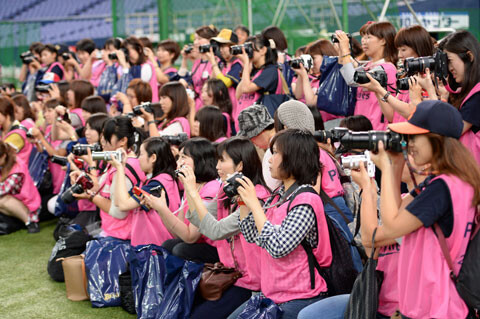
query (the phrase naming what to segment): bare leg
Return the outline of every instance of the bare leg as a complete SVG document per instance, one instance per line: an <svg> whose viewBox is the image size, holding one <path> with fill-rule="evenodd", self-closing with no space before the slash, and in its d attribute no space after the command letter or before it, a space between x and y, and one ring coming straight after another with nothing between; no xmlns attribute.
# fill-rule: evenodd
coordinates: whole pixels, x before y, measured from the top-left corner
<svg viewBox="0 0 480 319"><path fill-rule="evenodd" d="M1 197L0 198L0 211L5 214L19 219L25 223L27 223L29 218L29 210L21 201L10 195L6 195Z"/></svg>

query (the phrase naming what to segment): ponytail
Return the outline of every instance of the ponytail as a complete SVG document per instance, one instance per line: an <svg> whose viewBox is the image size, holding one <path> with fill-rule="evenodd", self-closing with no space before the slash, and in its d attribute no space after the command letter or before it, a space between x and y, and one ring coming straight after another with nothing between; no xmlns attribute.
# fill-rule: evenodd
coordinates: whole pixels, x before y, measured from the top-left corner
<svg viewBox="0 0 480 319"><path fill-rule="evenodd" d="M115 135L119 141L124 138L127 138L127 149L131 150L138 154L141 145L145 137L145 133L141 130L133 126L131 119L125 116L118 116L107 120L104 125L103 131L103 135L106 141L110 143L113 135Z"/></svg>
<svg viewBox="0 0 480 319"><path fill-rule="evenodd" d="M271 64L276 65L278 56L275 42L271 39L269 39L260 34L254 37L254 46L256 50L263 49L261 48L266 47L267 49L265 57L265 66Z"/></svg>

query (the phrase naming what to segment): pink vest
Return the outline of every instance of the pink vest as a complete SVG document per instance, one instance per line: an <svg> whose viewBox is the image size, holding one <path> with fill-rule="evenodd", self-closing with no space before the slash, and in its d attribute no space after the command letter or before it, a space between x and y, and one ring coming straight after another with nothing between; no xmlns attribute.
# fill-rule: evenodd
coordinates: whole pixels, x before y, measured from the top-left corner
<svg viewBox="0 0 480 319"><path fill-rule="evenodd" d="M194 61L192 68L192 77L193 87L198 96L195 100L195 107L197 112L203 105L203 103L200 97L202 88L205 82L209 79L212 72L212 66L210 62L202 63L201 58Z"/></svg>
<svg viewBox="0 0 480 319"><path fill-rule="evenodd" d="M54 68L52 67L58 66L63 72L63 77L59 80L65 80L65 70L62 64L58 62L55 62L50 65L45 73L52 72L50 71Z"/></svg>
<svg viewBox="0 0 480 319"><path fill-rule="evenodd" d="M53 163L49 160L48 165L52 176L53 192L54 194L58 194L60 190L65 177L66 171L61 168L63 167L58 164ZM45 136L47 140L54 149L57 150L59 146L62 142L61 140L57 140L53 141L51 137L51 133L52 125L47 125L45 132ZM84 200L78 200L79 203ZM91 204L88 200L86 201ZM80 211L80 206L79 209Z"/></svg>
<svg viewBox="0 0 480 319"><path fill-rule="evenodd" d="M182 127L184 133L186 133L190 138L190 125L188 119L184 117L178 117L173 119L165 126L165 128L164 129L176 122L179 122ZM161 132L161 124L158 128Z"/></svg>
<svg viewBox="0 0 480 319"><path fill-rule="evenodd" d="M165 226L159 214L153 209L147 212L140 208L135 209L132 215L132 225L131 242L132 246L152 244L161 246L164 241L174 238ZM152 178L151 180L159 181L165 188L169 201L169 209L173 212L179 208L180 204L180 197L176 181L168 174L162 173ZM144 184L148 184L147 180Z"/></svg>
<svg viewBox="0 0 480 319"><path fill-rule="evenodd" d="M157 103L159 100L159 95L158 97L159 90L158 83L155 71L155 68L152 62L148 60L148 61L145 63L149 65L152 71L152 75L149 81L152 91L152 101L153 103Z"/></svg>
<svg viewBox="0 0 480 319"><path fill-rule="evenodd" d="M68 111L70 112L68 113L72 113L77 115L80 119L82 123L83 128L85 125L85 119L83 117L82 109L80 108L75 108Z"/></svg>
<svg viewBox="0 0 480 319"><path fill-rule="evenodd" d="M215 199L220 190L221 184L219 180L215 179L206 183L200 190L199 194L202 199L206 201ZM216 246L215 245L214 241L207 237L203 235L195 243L206 243L212 246ZM185 214L189 208L188 202L186 200L184 194L184 201L183 210ZM190 221L185 217L184 221L186 225L190 225Z"/></svg>
<svg viewBox="0 0 480 319"><path fill-rule="evenodd" d="M285 257L274 259L266 250L262 249L261 256L261 265L266 274L261 276L261 285L262 291L266 297L271 299L277 304L296 299L302 299L311 298L317 296L322 292L327 292L327 285L323 278L315 270L315 288L311 290L309 267L306 253L303 246L299 245ZM324 213L322 202L318 195L306 192L300 194L294 198L291 208L300 204L308 204L312 206L316 214L318 233L318 246L312 250L321 267L326 267L330 265L332 260L332 255L330 245L329 234ZM278 207L274 207L267 210L266 217L272 224L280 226L283 221L287 216L287 208L290 202L286 202ZM277 199L272 203L277 203Z"/></svg>
<svg viewBox="0 0 480 319"><path fill-rule="evenodd" d="M333 198L339 196L343 196L344 192L343 188L340 181L339 173L335 164L333 160L327 152L320 147L320 162L323 166L321 174L322 174L321 179L321 187L329 197Z"/></svg>
<svg viewBox="0 0 480 319"><path fill-rule="evenodd" d="M395 97L401 101L408 103L410 103L410 99L408 91L404 93L401 92ZM395 123L404 122L408 120L406 119L397 112L395 110L393 118L392 123Z"/></svg>
<svg viewBox="0 0 480 319"><path fill-rule="evenodd" d="M102 229L106 236L109 236L125 240L131 238L132 215L130 212L125 219L118 219L101 210L100 211L100 215L102 223ZM101 187L100 195L105 198L110 199L110 190L116 170L114 167L109 166L105 178L102 177L100 185ZM126 162L135 170L141 181L137 181L136 177L131 173L129 169L125 169L126 176L135 184L145 181L145 176L142 170L141 170L139 162L137 158L129 157Z"/></svg>
<svg viewBox="0 0 480 319"><path fill-rule="evenodd" d="M232 115L235 125L237 133L239 130L238 121L238 117L241 111L248 107L249 106L253 105L261 96L258 92L259 91L256 91L252 93L245 93L240 96L240 97L237 101L237 105L236 109L232 111ZM255 74L251 80L253 81L254 80L261 75L264 69L261 69Z"/></svg>
<svg viewBox="0 0 480 319"><path fill-rule="evenodd" d="M21 161L28 167L30 155L31 152L33 147L32 143L29 142L26 135L26 131L22 128L18 128L13 130L9 131L3 139L4 140L11 135L16 133L20 135L24 141L24 145L22 149L18 152L17 151L16 158L20 161Z"/></svg>
<svg viewBox="0 0 480 319"><path fill-rule="evenodd" d="M228 90L230 98L232 105L232 114L235 114L237 107L236 90L236 86L232 85L232 86L228 88ZM243 63L238 59L235 58L231 63L227 63L226 67L222 70L222 75L227 75L230 71L232 67L235 63L239 63L243 68ZM230 135L226 135L229 136L230 138Z"/></svg>
<svg viewBox="0 0 480 319"><path fill-rule="evenodd" d="M100 81L101 75L106 68L108 66L102 61L104 60L97 60L92 63L92 65L91 76L90 81L94 87L98 87Z"/></svg>
<svg viewBox="0 0 480 319"><path fill-rule="evenodd" d="M28 118L27 118L22 121L19 123L28 129L30 129L34 127L35 125L34 121L32 119Z"/></svg>
<svg viewBox="0 0 480 319"><path fill-rule="evenodd" d="M231 129L231 117L228 113L224 112L222 112L222 114L225 118L227 122L227 128L226 135L227 137L231 137L232 132Z"/></svg>
<svg viewBox="0 0 480 319"><path fill-rule="evenodd" d="M12 168L9 173L9 175L16 173L22 173L24 176L22 187L19 194L11 195L20 201L28 208L30 212L34 212L40 208L41 202L41 198L39 193L32 180L28 170L28 167L22 163L16 163Z"/></svg>
<svg viewBox="0 0 480 319"><path fill-rule="evenodd" d="M385 130L387 126L388 122L385 117L382 123L382 111L380 107L379 103L374 93L358 86L357 93L357 102L355 108L354 115L363 115L367 117L372 123L374 130ZM389 86L396 87L396 69L394 65L390 63L382 63L378 65L382 66L387 74L388 80L387 82ZM372 66L370 62L366 65L365 69L369 70Z"/></svg>
<svg viewBox="0 0 480 319"><path fill-rule="evenodd" d="M480 165L480 132L474 133L471 129L466 132L460 137L460 141L468 148L476 160L479 165ZM460 109L467 100L474 94L478 92L480 92L480 83L477 83L474 87L465 98L462 102L460 106Z"/></svg>
<svg viewBox="0 0 480 319"><path fill-rule="evenodd" d="M381 247L378 259L377 270L384 272L384 278L379 293L379 297L378 312L386 316L392 316L399 307L398 302L399 298L398 293L398 262L400 249L400 245L395 244L393 245L385 246Z"/></svg>
<svg viewBox="0 0 480 319"><path fill-rule="evenodd" d="M439 242L431 227L422 227L404 237L399 256L398 276L399 308L402 314L411 318L465 318L468 313L467 307L459 295L451 278L449 267L441 250ZM472 223L475 212L475 208L471 206L473 195L473 188L468 184L457 177L448 175L441 175L437 177L445 181L450 191L453 208L454 219L453 230L450 236L446 240L454 266L454 273L458 275L469 240L472 228Z"/></svg>
<svg viewBox="0 0 480 319"><path fill-rule="evenodd" d="M235 282L235 286L259 292L261 283L261 267L260 258L262 249L257 245L253 243L248 243L242 233L233 236L233 252L239 268L243 276ZM226 267L235 267L229 242L225 239L216 241L215 242L220 260ZM256 185L255 188L258 198L265 201L270 196L270 192L264 187L260 185ZM229 210L225 208L221 200L219 200L217 207L217 219L221 220L229 215ZM221 198L226 197L222 189L221 189L218 197Z"/></svg>

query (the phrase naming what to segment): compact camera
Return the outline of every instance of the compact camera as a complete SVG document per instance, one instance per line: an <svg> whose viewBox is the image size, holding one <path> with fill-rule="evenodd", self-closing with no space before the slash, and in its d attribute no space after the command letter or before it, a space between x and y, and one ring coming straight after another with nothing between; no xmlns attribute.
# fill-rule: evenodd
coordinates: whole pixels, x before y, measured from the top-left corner
<svg viewBox="0 0 480 319"><path fill-rule="evenodd" d="M92 145L86 144L77 144L73 146L72 153L76 156L80 156L87 155L88 153L88 149L90 149L92 153L93 152L100 152L102 149L100 145L98 144L90 144Z"/></svg>
<svg viewBox="0 0 480 319"><path fill-rule="evenodd" d="M252 59L254 50L253 47L253 43L251 42L247 42L241 45L235 45L230 47L230 51L232 55L238 55L242 54L242 46L250 59L251 57Z"/></svg>
<svg viewBox="0 0 480 319"><path fill-rule="evenodd" d="M120 48L120 50L124 53L125 57L125 59L128 63L129 60L128 49L124 48ZM109 54L108 53L108 58L111 60L118 60L118 57L116 53L114 52Z"/></svg>
<svg viewBox="0 0 480 319"><path fill-rule="evenodd" d="M351 170L357 170L362 164L366 167L369 177L375 177L375 165L371 160L369 151L364 151L366 152L362 155L354 155L343 157L341 158L342 165L347 175L351 175Z"/></svg>
<svg viewBox="0 0 480 319"><path fill-rule="evenodd" d="M227 179L226 182L225 187L224 185L223 190L227 197L231 199L235 196L238 195L238 188L241 184L235 179L243 179L244 175L240 172L236 172Z"/></svg>
<svg viewBox="0 0 480 319"><path fill-rule="evenodd" d="M96 151L92 152L92 159L95 160L111 161L113 157L114 158L120 162L123 160L123 154L120 149L116 151L108 151L98 152Z"/></svg>
<svg viewBox="0 0 480 319"><path fill-rule="evenodd" d="M48 93L51 88L51 85L49 84L40 83L35 86L35 91L42 93Z"/></svg>
<svg viewBox="0 0 480 319"><path fill-rule="evenodd" d="M291 68L295 69L299 69L301 64L302 65L303 65L306 70L309 71L313 66L313 59L311 55L307 54L301 54L300 57L293 59L289 61L288 62Z"/></svg>
<svg viewBox="0 0 480 319"><path fill-rule="evenodd" d="M368 71L360 70L355 71L354 76L354 81L358 84L364 84L370 82L369 78L367 77L367 73L371 75L375 80L379 82L382 87L387 88L387 84L388 80L387 74L381 65L376 67Z"/></svg>
<svg viewBox="0 0 480 319"><path fill-rule="evenodd" d="M193 51L193 47L194 48L192 44L189 44L184 50L185 54L189 54Z"/></svg>
<svg viewBox="0 0 480 319"><path fill-rule="evenodd" d="M76 199L73 195L74 194L79 194L83 193L87 190L91 189L94 185L92 180L91 179L87 174L83 173L77 178L77 179L74 185L73 185L69 188L61 195L61 199L67 204L73 203Z"/></svg>

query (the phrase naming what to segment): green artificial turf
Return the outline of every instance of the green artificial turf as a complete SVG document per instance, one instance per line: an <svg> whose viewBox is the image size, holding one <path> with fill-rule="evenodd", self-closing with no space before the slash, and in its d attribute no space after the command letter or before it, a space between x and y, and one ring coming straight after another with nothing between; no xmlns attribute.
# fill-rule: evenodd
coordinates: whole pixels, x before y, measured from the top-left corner
<svg viewBox="0 0 480 319"><path fill-rule="evenodd" d="M48 260L55 242L52 235L56 224L56 220L41 222L41 232L36 234L30 234L24 229L8 235L0 236L0 318L68 319L73 318L91 319L96 318L126 318L131 319L137 316L126 313L121 307L105 308L92 308L90 301L74 302L66 299L65 284L53 281L49 276L46 269Z"/></svg>

